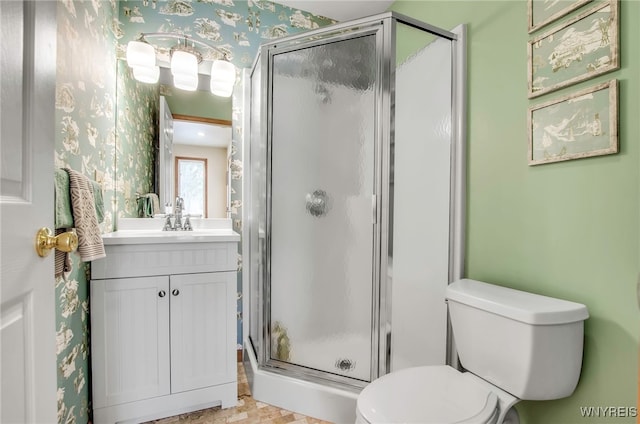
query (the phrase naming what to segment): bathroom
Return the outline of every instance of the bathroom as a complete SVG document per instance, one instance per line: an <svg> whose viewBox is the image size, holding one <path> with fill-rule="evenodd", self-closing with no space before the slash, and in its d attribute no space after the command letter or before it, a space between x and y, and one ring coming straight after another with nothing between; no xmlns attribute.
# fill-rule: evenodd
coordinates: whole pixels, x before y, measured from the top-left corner
<svg viewBox="0 0 640 424"><path fill-rule="evenodd" d="M550 402L524 402L517 406L523 423L581 423L580 407L632 406L637 404L638 346L638 311L636 292L640 258L640 152L634 136L640 133L638 117L640 110L640 55L638 51L640 6L636 1L620 1L620 45L621 67L614 75L620 82L619 132L621 149L618 154L531 167L527 165L526 122L527 108L534 103L526 98L527 1L396 1L390 9L448 30L464 22L468 31L468 73L467 172L465 276L582 303L589 307L590 317L585 324L585 353L580 384L572 397ZM105 204L112 205L105 222L106 231L112 229L126 199L116 184L114 131L116 126L116 61L112 46L119 31L116 9L131 2L64 2L58 2L58 91L68 82L83 81L82 90L75 88L76 118L73 123L63 120L70 113L61 102L56 108L56 168L67 164L92 176L96 171L104 177ZM70 284L57 286L58 315L56 329L69 328L75 334L70 345L58 355L59 405L59 422L83 422L87 419L90 379L86 336L87 282L83 266L73 271ZM269 11L259 2L238 6L239 22L255 22L259 16L266 28ZM238 55L247 69L253 64L254 54ZM233 109L233 121L241 123L240 109ZM635 417L620 417L615 422L635 422ZM591 422L611 422L611 418L590 418ZM85 50L69 51L70 47L81 45ZM611 76L596 77L597 82L607 81ZM318 26L329 23L317 18ZM79 111L92 110L91 117ZM285 9L276 4L277 14ZM274 25L279 16L271 16Z"/></svg>

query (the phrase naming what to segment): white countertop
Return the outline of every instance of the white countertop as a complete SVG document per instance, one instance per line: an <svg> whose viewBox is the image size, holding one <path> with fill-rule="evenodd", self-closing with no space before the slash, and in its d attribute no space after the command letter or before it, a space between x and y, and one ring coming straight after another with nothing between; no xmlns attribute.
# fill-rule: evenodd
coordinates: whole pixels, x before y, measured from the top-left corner
<svg viewBox="0 0 640 424"><path fill-rule="evenodd" d="M160 218L119 218L118 223L118 230L114 232L103 234L102 237L104 245L141 244L195 243L228 242L240 242L240 235L231 229L231 219L212 219L192 218L191 222L193 227L193 231L162 231L164 219Z"/></svg>

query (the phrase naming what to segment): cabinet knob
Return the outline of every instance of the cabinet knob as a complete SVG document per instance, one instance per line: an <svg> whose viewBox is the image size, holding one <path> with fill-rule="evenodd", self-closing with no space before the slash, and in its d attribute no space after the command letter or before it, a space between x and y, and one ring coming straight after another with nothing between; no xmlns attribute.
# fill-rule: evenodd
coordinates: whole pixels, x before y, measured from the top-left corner
<svg viewBox="0 0 640 424"><path fill-rule="evenodd" d="M164 290L161 290L158 294L158 296L162 298L165 297L166 293Z"/></svg>
<svg viewBox="0 0 640 424"><path fill-rule="evenodd" d="M179 291L178 289L174 289L172 292L172 293L174 296L178 296L179 295Z"/></svg>

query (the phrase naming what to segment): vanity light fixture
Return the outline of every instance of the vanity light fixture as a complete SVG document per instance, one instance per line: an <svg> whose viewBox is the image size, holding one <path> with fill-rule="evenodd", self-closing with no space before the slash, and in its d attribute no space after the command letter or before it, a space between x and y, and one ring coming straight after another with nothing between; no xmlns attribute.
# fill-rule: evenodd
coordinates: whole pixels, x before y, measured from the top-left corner
<svg viewBox="0 0 640 424"><path fill-rule="evenodd" d="M173 76L184 77L186 78L197 77L198 71L198 64L201 60L192 52L184 50L173 50L171 56L170 68Z"/></svg>
<svg viewBox="0 0 640 424"><path fill-rule="evenodd" d="M128 42L126 56L128 65L132 68L134 78L140 82L149 83L155 83L159 81L160 70L158 64L162 55L170 54L169 65L173 78L173 84L176 88L189 91L195 91L198 86L199 76L198 72L199 64L204 61L212 61L210 83L210 89L213 95L225 97L231 96L236 77L235 67L229 60L227 52L186 35L167 33L142 33L138 40ZM155 44L150 43L149 39L156 39ZM166 45L167 41L174 45Z"/></svg>
<svg viewBox="0 0 640 424"><path fill-rule="evenodd" d="M135 79L141 82L146 83L157 83L159 79L160 71L159 66L155 66L151 67L133 67L133 74Z"/></svg>
<svg viewBox="0 0 640 424"><path fill-rule="evenodd" d="M197 73L195 76L189 75L173 75L173 82L175 87L187 91L196 91L198 86L198 78Z"/></svg>
<svg viewBox="0 0 640 424"><path fill-rule="evenodd" d="M133 68L140 67L151 67L156 66L156 57L155 48L150 44L144 41L130 41L127 46L126 57L128 65Z"/></svg>
<svg viewBox="0 0 640 424"><path fill-rule="evenodd" d="M198 63L202 60L194 52L174 49L171 54L171 60L170 64L173 81L175 87L181 89L189 91L195 91L198 86Z"/></svg>
<svg viewBox="0 0 640 424"><path fill-rule="evenodd" d="M213 94L222 97L230 97L232 93L236 77L235 69L234 65L227 61L223 60L215 60L212 64L211 70L210 89Z"/></svg>
<svg viewBox="0 0 640 424"><path fill-rule="evenodd" d="M126 56L128 65L133 69L134 78L142 82L149 83L156 83L159 78L159 68L156 64L156 57L155 48L147 42L141 41L130 41L127 46Z"/></svg>

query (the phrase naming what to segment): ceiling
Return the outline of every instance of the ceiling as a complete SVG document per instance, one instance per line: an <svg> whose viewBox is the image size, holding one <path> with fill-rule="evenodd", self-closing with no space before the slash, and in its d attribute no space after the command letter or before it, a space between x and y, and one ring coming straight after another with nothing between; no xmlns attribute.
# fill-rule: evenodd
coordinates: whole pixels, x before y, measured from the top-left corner
<svg viewBox="0 0 640 424"><path fill-rule="evenodd" d="M180 144L193 145L207 147L218 147L227 148L230 144L232 136L232 132L231 127L219 125L202 123L190 121L186 121L174 120L173 127L173 140L174 144Z"/></svg>
<svg viewBox="0 0 640 424"><path fill-rule="evenodd" d="M372 15L385 12L394 1L384 0L283 0L276 0L277 3L318 15L334 19L340 22Z"/></svg>

